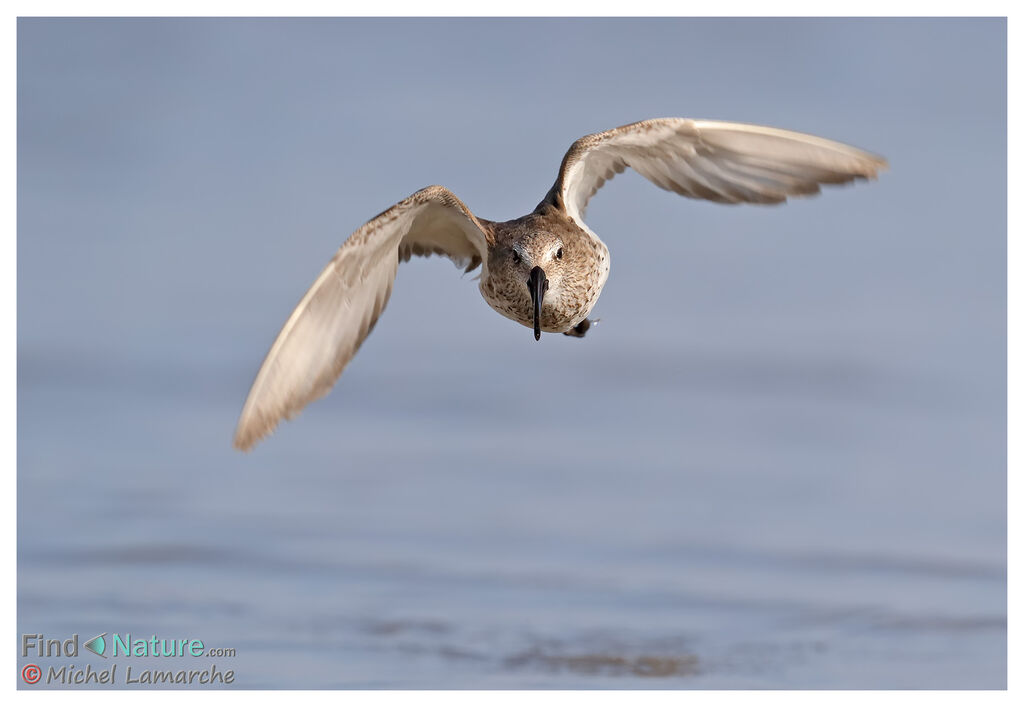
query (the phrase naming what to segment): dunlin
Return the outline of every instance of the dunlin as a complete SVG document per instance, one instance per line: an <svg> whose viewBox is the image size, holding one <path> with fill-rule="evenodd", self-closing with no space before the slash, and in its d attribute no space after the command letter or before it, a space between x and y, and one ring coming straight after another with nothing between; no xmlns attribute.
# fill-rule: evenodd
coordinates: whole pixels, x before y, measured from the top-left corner
<svg viewBox="0 0 1024 707"><path fill-rule="evenodd" d="M327 393L376 323L389 298L399 263L415 255L444 254L467 272L481 266L479 290L495 311L532 329L537 340L543 331L583 337L590 325L588 318L609 275L609 250L582 220L588 201L606 181L629 166L659 187L688 197L726 203L780 204L789 197L816 194L820 186L876 177L886 160L855 148L815 136L761 126L715 121L666 118L639 122L580 138L566 152L554 185L532 213L512 221L496 222L476 217L451 191L441 186L428 186L388 209L357 229L342 245L291 314L267 354L251 388L237 426L233 445L245 451L312 401Z"/></svg>

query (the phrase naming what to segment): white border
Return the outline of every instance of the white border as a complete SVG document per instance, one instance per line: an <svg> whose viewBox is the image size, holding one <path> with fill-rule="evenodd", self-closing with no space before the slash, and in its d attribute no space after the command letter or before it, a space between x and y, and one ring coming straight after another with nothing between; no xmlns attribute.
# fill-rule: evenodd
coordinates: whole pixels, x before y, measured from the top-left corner
<svg viewBox="0 0 1024 707"><path fill-rule="evenodd" d="M867 0L855 3L786 2L760 3L723 0L714 4L635 0L628 3L524 1L481 4L454 0L426 3L392 1L353 4L307 0L288 2L228 2L224 0L138 3L118 2L64 2L15 2L7 27L7 71L3 72L5 95L16 96L16 66L17 16L335 16L440 15L503 16L568 16L597 14L601 16L727 16L736 14L762 16L912 16L924 11L931 15L1008 16L1008 196L1017 194L1016 166L1019 150L1013 127L1020 114L1016 87L1018 54L1014 49L1020 38L1009 2L922 2ZM539 704L559 704L579 700L596 706L637 702L678 705L680 701L719 704L741 700L770 705L862 704L865 699L882 703L1005 703L1017 689L1019 612L1009 611L1008 692L807 692L785 691L757 692L707 692L613 691L597 692L443 691L421 692L362 691L330 692L275 691L265 697L325 704L350 703L377 705L405 701L429 705L521 704L524 698ZM1021 273L1020 237L1014 200L1010 197L1008 219L1008 332L1009 548L1008 587L1020 587L1019 562L1013 562L1013 551L1020 548L1014 510L1020 510L1019 487L1015 477L1020 471L1020 378L1013 366L1022 354L1020 288L1015 284ZM13 107L7 113L9 139L3 143L11 180L6 193L10 226L0 259L0 286L4 294L0 315L0 328L13 339L16 334L16 113ZM186 700L225 700L250 702L265 696L244 692L135 692L26 691L16 691L16 699L44 703L70 698L80 704L139 702L162 704ZM0 395L4 401L1 448L12 472L16 467L16 346L12 340L0 350ZM16 688L16 583L9 580L4 587L7 611L3 618L7 662L5 686L10 692ZM12 580L16 571L16 478L13 472L8 478L5 556Z"/></svg>

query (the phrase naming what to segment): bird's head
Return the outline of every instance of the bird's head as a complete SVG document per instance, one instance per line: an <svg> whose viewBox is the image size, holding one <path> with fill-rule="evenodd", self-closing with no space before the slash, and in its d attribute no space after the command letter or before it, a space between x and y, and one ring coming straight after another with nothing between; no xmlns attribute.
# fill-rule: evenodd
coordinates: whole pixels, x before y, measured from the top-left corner
<svg viewBox="0 0 1024 707"><path fill-rule="evenodd" d="M504 293L506 300L513 302L512 318L534 329L535 338L539 340L541 330L554 331L564 331L568 318L563 315L563 298L566 271L570 260L569 250L558 235L544 232L533 232L526 236L512 240L506 244L493 249L488 265L490 279L495 287Z"/></svg>

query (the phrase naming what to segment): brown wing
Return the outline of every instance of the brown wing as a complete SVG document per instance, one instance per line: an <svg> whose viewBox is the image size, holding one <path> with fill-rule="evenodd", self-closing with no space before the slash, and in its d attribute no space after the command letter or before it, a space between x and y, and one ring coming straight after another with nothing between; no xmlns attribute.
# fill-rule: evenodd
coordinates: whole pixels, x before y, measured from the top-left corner
<svg viewBox="0 0 1024 707"><path fill-rule="evenodd" d="M245 451L273 430L281 419L294 416L308 403L326 394L372 329L389 299L400 258L406 260L413 254L442 253L469 270L486 257L488 232L457 197L444 187L432 186L417 192L366 223L346 240L291 314L270 349L252 385L237 426L233 445Z"/></svg>
<svg viewBox="0 0 1024 707"><path fill-rule="evenodd" d="M606 181L630 166L661 188L689 197L727 203L780 203L790 197L818 193L822 184L838 184L857 179L874 178L888 163L882 158L844 144L801 133L748 124L675 118L665 118L639 122L581 138L574 143L564 157L557 180L545 199L578 221L582 220L588 201Z"/></svg>

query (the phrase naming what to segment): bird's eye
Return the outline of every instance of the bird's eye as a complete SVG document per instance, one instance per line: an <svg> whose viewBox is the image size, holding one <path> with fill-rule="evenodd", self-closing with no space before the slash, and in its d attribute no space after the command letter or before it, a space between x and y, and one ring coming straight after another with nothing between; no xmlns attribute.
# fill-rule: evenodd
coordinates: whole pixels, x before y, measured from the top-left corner
<svg viewBox="0 0 1024 707"><path fill-rule="evenodd" d="M561 247L557 250L556 254L556 258L558 259L562 259L563 255L563 250Z"/></svg>
<svg viewBox="0 0 1024 707"><path fill-rule="evenodd" d="M512 259L513 263L519 263L521 259L518 253L519 252L517 252L513 250L512 253Z"/></svg>

